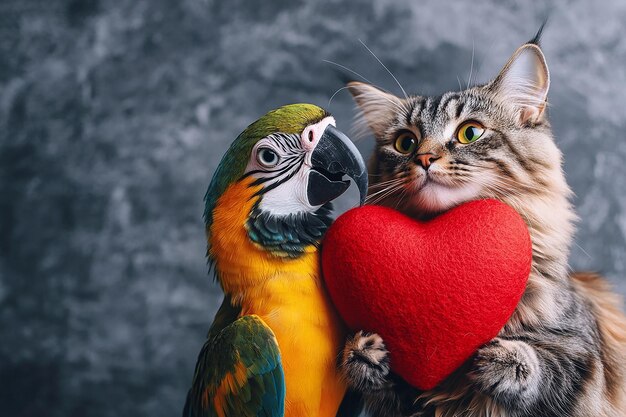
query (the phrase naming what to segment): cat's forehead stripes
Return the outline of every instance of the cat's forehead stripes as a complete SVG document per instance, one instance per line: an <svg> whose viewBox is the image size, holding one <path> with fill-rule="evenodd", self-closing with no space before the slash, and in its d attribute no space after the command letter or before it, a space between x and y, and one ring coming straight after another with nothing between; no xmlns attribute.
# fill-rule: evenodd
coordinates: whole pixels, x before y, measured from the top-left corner
<svg viewBox="0 0 626 417"><path fill-rule="evenodd" d="M408 126L414 126L422 132L422 135L435 135L443 130L448 123L460 118L465 108L472 108L472 97L465 92L449 92L439 96L429 96L427 97L415 96L409 98L409 110L406 114L406 122Z"/></svg>
<svg viewBox="0 0 626 417"><path fill-rule="evenodd" d="M407 125L415 125L420 112L426 101L425 97L417 96L413 96L408 99L409 101L410 109L407 113L406 121Z"/></svg>

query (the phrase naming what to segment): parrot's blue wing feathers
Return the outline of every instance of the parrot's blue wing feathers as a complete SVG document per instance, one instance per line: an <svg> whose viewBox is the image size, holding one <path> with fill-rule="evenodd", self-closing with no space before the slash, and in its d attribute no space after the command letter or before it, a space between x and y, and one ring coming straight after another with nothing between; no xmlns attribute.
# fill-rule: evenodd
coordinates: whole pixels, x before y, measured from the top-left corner
<svg viewBox="0 0 626 417"><path fill-rule="evenodd" d="M284 375L278 346L273 331L257 316L243 316L224 328L216 334L211 335L203 347L198 359L192 387L189 391L182 417L284 417L285 388Z"/></svg>

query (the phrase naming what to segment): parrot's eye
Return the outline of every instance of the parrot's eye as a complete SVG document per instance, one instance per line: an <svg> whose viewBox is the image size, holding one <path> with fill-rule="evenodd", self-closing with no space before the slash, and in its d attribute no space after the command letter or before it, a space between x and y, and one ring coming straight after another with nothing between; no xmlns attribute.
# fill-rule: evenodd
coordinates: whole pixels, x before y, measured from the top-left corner
<svg viewBox="0 0 626 417"><path fill-rule="evenodd" d="M279 161L279 157L277 153L269 148L263 147L258 149L257 154L257 159L260 164L265 167L273 167L277 165Z"/></svg>

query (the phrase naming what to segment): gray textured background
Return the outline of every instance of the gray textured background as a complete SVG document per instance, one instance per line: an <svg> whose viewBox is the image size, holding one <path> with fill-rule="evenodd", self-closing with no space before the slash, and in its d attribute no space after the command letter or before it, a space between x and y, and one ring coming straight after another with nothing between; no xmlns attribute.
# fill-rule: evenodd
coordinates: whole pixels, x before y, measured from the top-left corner
<svg viewBox="0 0 626 417"><path fill-rule="evenodd" d="M202 197L216 163L230 141L254 118L283 103L307 101L327 107L330 96L342 85L335 69L323 58L351 67L385 88L399 92L392 79L358 42L360 38L387 64L407 90L426 93L458 88L457 75L464 84L468 79L475 45L474 78L482 82L493 76L519 44L530 38L548 12L553 16L543 39L552 74L551 113L581 220L571 266L602 271L626 293L624 250L626 246L626 65L626 2L560 1L548 6L524 1L480 1L447 3L439 1L266 1L262 2L182 0L1 0L0 11L0 414L4 416L171 416L179 413L197 355L219 296L205 266ZM349 128L354 106L345 90L340 92L329 106L344 130ZM372 145L366 139L358 145L366 153Z"/></svg>

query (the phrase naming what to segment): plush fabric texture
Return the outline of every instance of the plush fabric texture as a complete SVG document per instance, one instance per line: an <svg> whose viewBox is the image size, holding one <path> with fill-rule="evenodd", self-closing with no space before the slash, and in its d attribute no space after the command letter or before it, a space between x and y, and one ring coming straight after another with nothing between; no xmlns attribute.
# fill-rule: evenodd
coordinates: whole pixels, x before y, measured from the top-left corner
<svg viewBox="0 0 626 417"><path fill-rule="evenodd" d="M340 216L327 232L322 249L322 265L329 293L340 314L351 329L377 332L383 337L389 351L393 371L418 388L426 390L436 386L473 355L478 348L496 336L512 314L524 291L530 271L532 254L529 232L523 220L511 207L494 200L478 200L461 205L427 222L420 222L392 209L379 206L366 206L353 209Z"/></svg>

